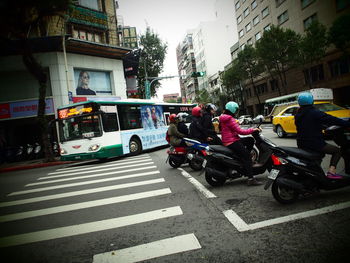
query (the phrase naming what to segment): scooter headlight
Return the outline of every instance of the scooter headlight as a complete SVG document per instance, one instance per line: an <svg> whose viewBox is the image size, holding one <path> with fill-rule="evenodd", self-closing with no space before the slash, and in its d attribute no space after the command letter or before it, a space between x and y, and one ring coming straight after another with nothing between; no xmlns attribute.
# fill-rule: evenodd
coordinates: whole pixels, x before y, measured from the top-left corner
<svg viewBox="0 0 350 263"><path fill-rule="evenodd" d="M91 145L88 150L89 151L97 151L100 147L100 145L98 144L93 144L95 145Z"/></svg>

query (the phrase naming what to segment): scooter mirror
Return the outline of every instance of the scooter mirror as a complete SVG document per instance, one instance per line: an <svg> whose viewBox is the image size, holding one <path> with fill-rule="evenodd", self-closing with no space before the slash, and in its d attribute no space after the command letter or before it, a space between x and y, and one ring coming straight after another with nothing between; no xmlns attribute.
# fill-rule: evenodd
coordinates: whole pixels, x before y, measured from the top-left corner
<svg viewBox="0 0 350 263"><path fill-rule="evenodd" d="M262 115L257 115L254 119L254 123L258 123L261 124L264 120L264 116Z"/></svg>

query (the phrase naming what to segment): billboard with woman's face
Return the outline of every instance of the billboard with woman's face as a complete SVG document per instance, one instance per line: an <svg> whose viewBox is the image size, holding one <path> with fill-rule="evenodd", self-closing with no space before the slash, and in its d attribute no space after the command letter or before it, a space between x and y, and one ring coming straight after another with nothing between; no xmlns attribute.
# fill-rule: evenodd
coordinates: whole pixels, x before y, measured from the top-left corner
<svg viewBox="0 0 350 263"><path fill-rule="evenodd" d="M110 76L110 72L100 71L95 71L80 69L74 69L74 75L76 90L76 95L112 95Z"/></svg>

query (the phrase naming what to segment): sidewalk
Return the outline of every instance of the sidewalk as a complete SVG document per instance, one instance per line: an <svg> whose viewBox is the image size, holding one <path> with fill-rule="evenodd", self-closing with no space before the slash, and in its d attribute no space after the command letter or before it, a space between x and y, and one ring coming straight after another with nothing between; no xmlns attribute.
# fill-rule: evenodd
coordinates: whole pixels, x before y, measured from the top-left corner
<svg viewBox="0 0 350 263"><path fill-rule="evenodd" d="M8 163L4 163L0 165L0 173L9 172L14 171L31 169L45 167L59 165L70 163L75 163L72 161L60 161L59 157L54 159L56 160L52 162L44 162L44 159L30 160L19 162Z"/></svg>

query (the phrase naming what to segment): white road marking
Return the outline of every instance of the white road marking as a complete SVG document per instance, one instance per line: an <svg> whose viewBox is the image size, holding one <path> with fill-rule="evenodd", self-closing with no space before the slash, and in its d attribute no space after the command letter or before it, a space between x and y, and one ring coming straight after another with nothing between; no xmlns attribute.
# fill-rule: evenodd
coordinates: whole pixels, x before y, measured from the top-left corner
<svg viewBox="0 0 350 263"><path fill-rule="evenodd" d="M343 203L337 204L330 206L318 209L311 210L303 212L290 215L277 218L267 220L251 224L247 224L232 210L228 210L224 211L224 214L228 219L236 228L240 232L257 229L277 224L279 224L310 217L319 215L336 211L344 209L350 208L350 202L345 202Z"/></svg>
<svg viewBox="0 0 350 263"><path fill-rule="evenodd" d="M19 191L8 194L8 196L11 196L25 194L38 192L50 190L54 190L64 188L78 186L90 184L92 184L104 182L113 181L131 178L137 177L144 176L159 174L161 172L157 171L153 171L149 172L134 174L117 177L107 178L103 179L93 180L82 182L67 184L37 188L27 190Z"/></svg>
<svg viewBox="0 0 350 263"><path fill-rule="evenodd" d="M26 187L31 186L47 184L52 183L62 182L67 181L84 179L103 176L110 174L118 174L126 172L134 171L143 170L154 168L157 166L146 166L148 167L137 168L125 170L116 170L112 172L107 173L99 173L90 175L86 175L74 177L64 178L53 180L42 181L25 185ZM135 166L140 166L152 164L154 163L152 162L148 163L132 165ZM66 176L67 175L61 175L59 176L54 176L45 178L45 179L50 178L50 179L59 177ZM116 168L112 168L110 169L114 169ZM123 167L126 168L128 167ZM90 171L93 172L95 171Z"/></svg>
<svg viewBox="0 0 350 263"><path fill-rule="evenodd" d="M146 162L152 161L151 157L146 159L138 160L124 161L124 162L108 164L95 166L87 166L89 167L84 166L80 167L77 167L73 169L61 171L52 172L47 175L50 175L63 174L69 172L76 171L91 170L97 168L116 167L121 166L127 164L132 164ZM39 180L47 178L51 178L51 176L46 176L48 177L43 177L37 179Z"/></svg>
<svg viewBox="0 0 350 263"><path fill-rule="evenodd" d="M40 178L42 179L48 179L60 177L66 177L71 175L86 174L99 172L111 170L117 169L128 168L131 166L129 165L125 165L127 166L121 166L117 168L111 167L99 169L91 169L87 171L80 171L82 172L77 171L73 171L73 172L60 175L56 175L45 177ZM137 164L133 166L145 165L143 164ZM146 164L151 164L154 162L149 162Z"/></svg>
<svg viewBox="0 0 350 263"><path fill-rule="evenodd" d="M191 176L191 175L181 168L177 168L179 169L184 177L197 188L197 190L201 192L206 198L216 198L217 196L211 192L205 187L197 180Z"/></svg>
<svg viewBox="0 0 350 263"><path fill-rule="evenodd" d="M114 190L120 189L140 186L159 183L165 182L164 178L158 178L160 179L155 179L149 180L130 183L121 184L103 187L96 188L77 191L69 192L58 194L44 196L25 199L17 200L13 201L3 202L0 203L0 207L5 207L24 204L44 201L56 199L69 197L82 195L95 193Z"/></svg>
<svg viewBox="0 0 350 263"><path fill-rule="evenodd" d="M149 243L127 248L94 255L93 259L93 263L130 263L142 261L164 256L183 252L202 248L196 236L192 232L192 234L183 235L156 241Z"/></svg>
<svg viewBox="0 0 350 263"><path fill-rule="evenodd" d="M0 222L5 222L22 219L40 216L59 213L64 212L77 210L87 208L106 205L119 203L128 201L135 200L152 197L163 195L172 193L169 188L164 188L158 190L142 192L138 193L108 198L78 203L67 205L52 207L44 209L30 211L24 212L5 215L0 217Z"/></svg>
<svg viewBox="0 0 350 263"><path fill-rule="evenodd" d="M182 215L183 213L179 205L174 207L171 207L152 211L133 215L110 219L75 225L51 229L28 233L9 236L0 238L0 247L7 247L42 241L50 240L60 238L67 237L89 233L122 227L151 221L170 217L175 216Z"/></svg>

